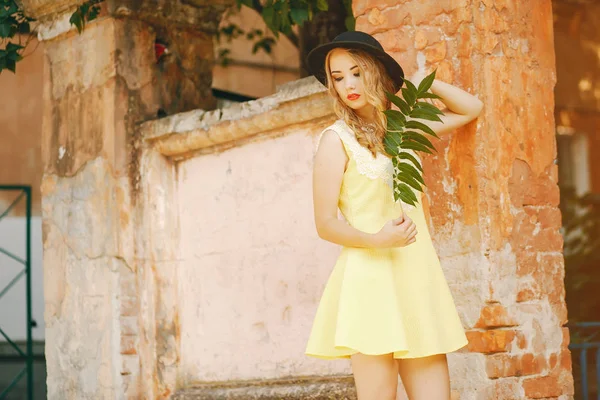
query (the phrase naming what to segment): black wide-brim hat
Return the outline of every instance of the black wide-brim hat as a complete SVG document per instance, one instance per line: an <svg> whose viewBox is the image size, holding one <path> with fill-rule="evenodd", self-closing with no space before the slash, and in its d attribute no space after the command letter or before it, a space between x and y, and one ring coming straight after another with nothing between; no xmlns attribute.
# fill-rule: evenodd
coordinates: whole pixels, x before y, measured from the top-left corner
<svg viewBox="0 0 600 400"><path fill-rule="evenodd" d="M392 79L395 85L395 93L402 87L404 80L404 72L400 65L388 54L384 50L382 45L373 37L366 33L358 31L343 32L330 42L316 47L307 55L307 65L310 71L319 81L325 85L327 81L325 67L325 62L327 54L332 50L336 48L353 49L360 49L366 51L377 58L385 67L389 75Z"/></svg>

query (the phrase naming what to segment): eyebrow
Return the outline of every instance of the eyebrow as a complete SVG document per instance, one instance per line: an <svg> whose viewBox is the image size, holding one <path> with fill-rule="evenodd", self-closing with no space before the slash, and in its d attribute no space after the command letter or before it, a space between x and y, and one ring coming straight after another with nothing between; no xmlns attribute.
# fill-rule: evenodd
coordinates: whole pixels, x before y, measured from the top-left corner
<svg viewBox="0 0 600 400"><path fill-rule="evenodd" d="M358 66L356 65L350 68L350 70L352 70L356 68L358 68ZM341 71L331 71L332 75L334 73L341 73Z"/></svg>

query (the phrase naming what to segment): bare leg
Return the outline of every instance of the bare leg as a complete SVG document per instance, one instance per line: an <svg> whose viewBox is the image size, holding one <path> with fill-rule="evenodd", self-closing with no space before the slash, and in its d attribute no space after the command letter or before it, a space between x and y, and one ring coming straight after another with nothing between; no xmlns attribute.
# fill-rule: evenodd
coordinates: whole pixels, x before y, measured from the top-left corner
<svg viewBox="0 0 600 400"><path fill-rule="evenodd" d="M371 356L358 353L351 357L352 368L356 385L358 400L395 400L398 381L397 376L398 372L397 367L392 354Z"/></svg>
<svg viewBox="0 0 600 400"><path fill-rule="evenodd" d="M428 357L412 359L397 359L398 371L410 400L450 400L450 382L446 354L441 354Z"/></svg>

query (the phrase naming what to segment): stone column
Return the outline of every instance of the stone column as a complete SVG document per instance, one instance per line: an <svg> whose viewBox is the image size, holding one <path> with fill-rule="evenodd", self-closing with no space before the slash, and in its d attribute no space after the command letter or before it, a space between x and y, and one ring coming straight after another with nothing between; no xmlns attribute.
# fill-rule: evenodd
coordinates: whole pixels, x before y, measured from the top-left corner
<svg viewBox="0 0 600 400"><path fill-rule="evenodd" d="M557 177L553 89L556 82L551 0L524 2L516 0L376 1L354 0L353 7L358 29L373 33L404 67L409 76L418 68L437 69L439 78L477 94L486 106L479 120L455 132L437 144L438 154L424 161L431 215L431 230L470 341L468 351L450 356L454 398L475 399L543 398L572 398L573 392L563 279L564 271Z"/></svg>
<svg viewBox="0 0 600 400"><path fill-rule="evenodd" d="M98 19L86 25L85 31L80 35L67 21L79 0L22 0L26 14L40 20L39 39L45 40L43 142L44 175L42 182L44 266L47 378L49 399L77 399L166 398L175 390L178 353L175 268L177 219L176 204L172 197L173 165L146 147L139 136L138 126L143 122L155 118L159 109L173 113L195 108L210 108L215 103L210 94L211 36L227 3L209 6L182 1L109 1ZM158 64L155 59L154 46L157 36L170 47L169 55Z"/></svg>

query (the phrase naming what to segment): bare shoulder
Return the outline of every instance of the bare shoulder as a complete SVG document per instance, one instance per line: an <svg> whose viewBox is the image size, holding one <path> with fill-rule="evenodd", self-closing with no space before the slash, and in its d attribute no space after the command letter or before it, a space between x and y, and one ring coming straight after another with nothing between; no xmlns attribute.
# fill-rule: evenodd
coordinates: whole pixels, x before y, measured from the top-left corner
<svg viewBox="0 0 600 400"><path fill-rule="evenodd" d="M336 148L343 149L342 141L338 134L332 129L326 129L322 134L320 139L319 148L323 147L332 148Z"/></svg>
<svg viewBox="0 0 600 400"><path fill-rule="evenodd" d="M340 164L344 166L348 160L344 146L342 141L338 134L333 129L326 129L321 136L315 159L317 163L336 164Z"/></svg>

